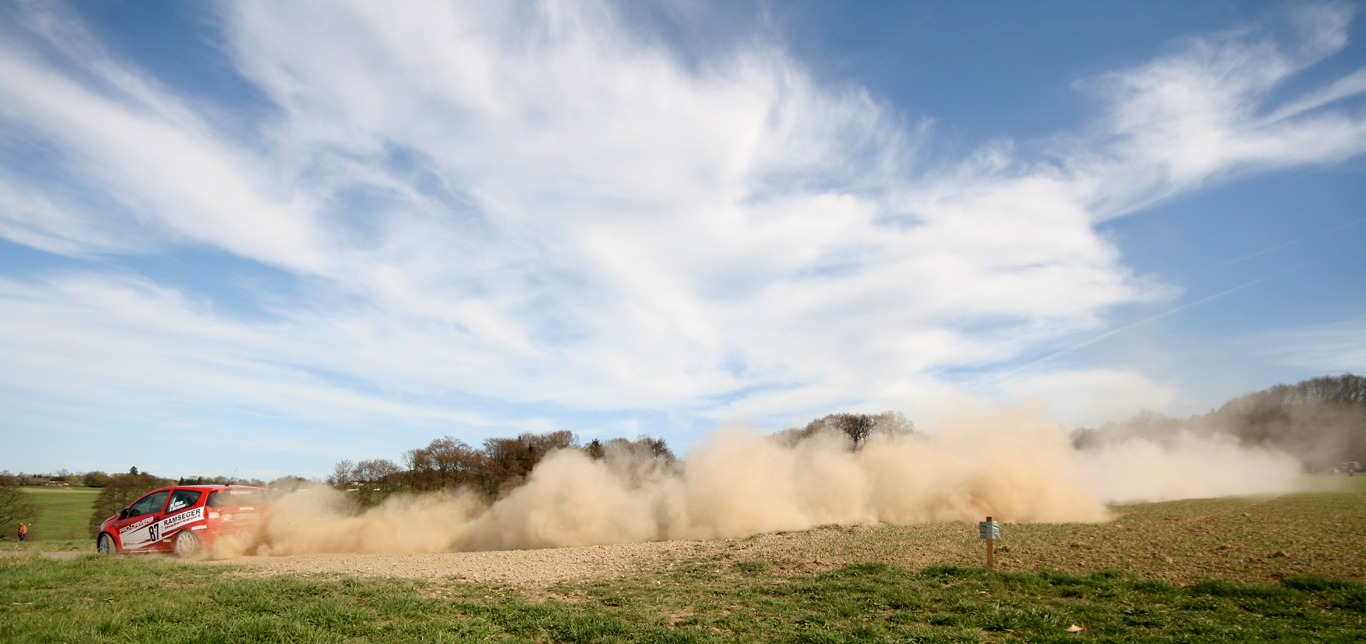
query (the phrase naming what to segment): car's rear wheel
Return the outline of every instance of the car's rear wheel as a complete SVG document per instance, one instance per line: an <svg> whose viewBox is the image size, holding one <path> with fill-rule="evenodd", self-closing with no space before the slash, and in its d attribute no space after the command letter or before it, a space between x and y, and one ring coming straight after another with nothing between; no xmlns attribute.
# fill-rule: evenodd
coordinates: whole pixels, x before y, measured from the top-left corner
<svg viewBox="0 0 1366 644"><path fill-rule="evenodd" d="M112 537L107 533L101 533L97 540L97 550L101 555L116 554L116 548L114 545Z"/></svg>
<svg viewBox="0 0 1366 644"><path fill-rule="evenodd" d="M176 536L173 546L174 552L178 557L189 557L199 552L201 545L199 540L194 534L187 531L183 531Z"/></svg>

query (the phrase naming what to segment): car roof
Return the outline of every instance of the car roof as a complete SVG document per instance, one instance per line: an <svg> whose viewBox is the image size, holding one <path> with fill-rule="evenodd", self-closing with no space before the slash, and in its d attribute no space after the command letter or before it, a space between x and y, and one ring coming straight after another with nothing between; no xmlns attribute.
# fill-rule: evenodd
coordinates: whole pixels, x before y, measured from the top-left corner
<svg viewBox="0 0 1366 644"><path fill-rule="evenodd" d="M205 484L203 485L178 485L173 487L180 488L184 488L208 490L237 489L246 489L259 490L263 489L255 486L233 485L215 485Z"/></svg>
<svg viewBox="0 0 1366 644"><path fill-rule="evenodd" d="M194 485L177 485L167 486L149 491L149 493L165 490L178 489L188 489L204 491L211 491L227 489L247 489L251 490L264 491L263 488L254 486L232 485L200 484Z"/></svg>

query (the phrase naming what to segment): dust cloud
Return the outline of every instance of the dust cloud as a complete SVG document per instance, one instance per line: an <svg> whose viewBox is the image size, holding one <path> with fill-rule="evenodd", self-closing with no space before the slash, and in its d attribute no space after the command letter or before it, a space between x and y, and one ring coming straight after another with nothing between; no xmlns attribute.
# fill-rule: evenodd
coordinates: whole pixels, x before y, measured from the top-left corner
<svg viewBox="0 0 1366 644"><path fill-rule="evenodd" d="M1164 444L1140 437L1135 437L1088 452L1080 452L1075 457L1089 487L1099 496L1113 502L1156 501L1284 492L1295 488L1301 472L1301 460L1284 452L1269 448L1240 446L1236 438L1223 434L1203 435L1182 433Z"/></svg>
<svg viewBox="0 0 1366 644"><path fill-rule="evenodd" d="M357 515L343 493L321 486L280 497L257 533L245 539L219 541L213 556L474 551L578 546L679 539L708 540L811 528L819 525L975 521L989 515L1006 522L1103 522L1111 516L1106 502L1173 499L1289 490L1300 470L1294 458L1269 450L1245 450L1217 437L1187 437L1168 446L1140 439L1115 443L1101 450L1077 451L1062 426L1029 407L1007 407L945 422L929 432L895 436L875 434L855 451L843 435L822 432L796 442L744 428L722 429L692 449L685 462L665 462L617 452L597 461L577 449L550 453L531 473L526 483L490 505L473 493L399 495Z"/></svg>

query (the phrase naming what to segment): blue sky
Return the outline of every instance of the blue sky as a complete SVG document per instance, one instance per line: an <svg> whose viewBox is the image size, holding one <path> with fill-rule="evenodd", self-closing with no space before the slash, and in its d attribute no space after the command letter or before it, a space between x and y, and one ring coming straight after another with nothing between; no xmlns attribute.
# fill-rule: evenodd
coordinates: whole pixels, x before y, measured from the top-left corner
<svg viewBox="0 0 1366 644"><path fill-rule="evenodd" d="M722 423L781 429L829 412L901 410L924 427L964 406L1034 400L1068 426L1095 425L1149 408L1175 415L1202 413L1241 393L1313 376L1366 371L1366 101L1366 58L1360 5L1330 2L524 2L5 2L0 9L0 433L0 469L145 470L163 474L321 475L341 458L393 457L447 433L468 441L565 427L585 438L657 434L682 449Z"/></svg>

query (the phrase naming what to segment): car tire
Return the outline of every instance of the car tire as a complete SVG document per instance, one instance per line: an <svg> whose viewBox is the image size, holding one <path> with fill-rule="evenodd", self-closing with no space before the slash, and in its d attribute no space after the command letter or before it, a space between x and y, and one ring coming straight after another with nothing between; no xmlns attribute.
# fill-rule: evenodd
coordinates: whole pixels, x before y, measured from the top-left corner
<svg viewBox="0 0 1366 644"><path fill-rule="evenodd" d="M176 537L173 543L173 550L176 556L184 558L192 556L198 553L201 548L200 540L193 533L186 531L182 531Z"/></svg>
<svg viewBox="0 0 1366 644"><path fill-rule="evenodd" d="M97 540L97 549L98 553L104 555L117 554L117 549L113 542L113 538L107 533L101 533Z"/></svg>

